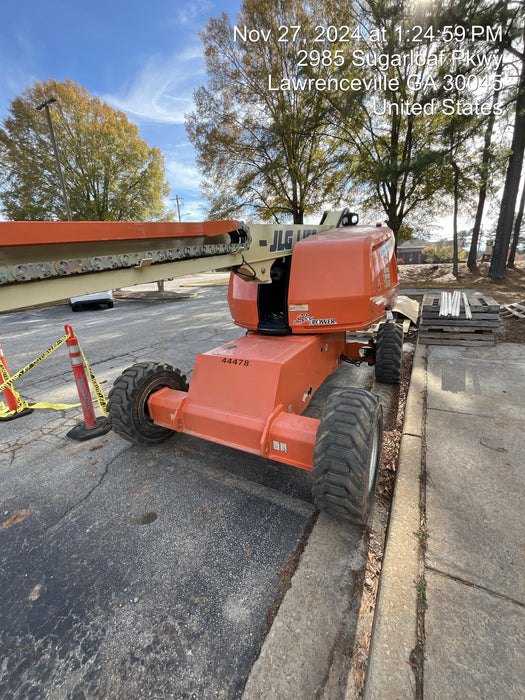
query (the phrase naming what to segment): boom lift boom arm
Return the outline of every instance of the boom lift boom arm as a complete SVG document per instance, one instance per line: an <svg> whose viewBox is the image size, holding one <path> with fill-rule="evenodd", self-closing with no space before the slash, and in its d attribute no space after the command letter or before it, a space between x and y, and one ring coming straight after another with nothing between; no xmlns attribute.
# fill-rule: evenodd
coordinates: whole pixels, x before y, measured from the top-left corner
<svg viewBox="0 0 525 700"><path fill-rule="evenodd" d="M294 244L300 239L344 224L352 215L346 210L326 213L321 225L294 225L246 224L234 220L196 223L172 222L0 222L0 312L30 306L36 302L46 303L84 294L219 269L237 272L241 277L257 282L270 282L270 267L275 259L291 255Z"/></svg>

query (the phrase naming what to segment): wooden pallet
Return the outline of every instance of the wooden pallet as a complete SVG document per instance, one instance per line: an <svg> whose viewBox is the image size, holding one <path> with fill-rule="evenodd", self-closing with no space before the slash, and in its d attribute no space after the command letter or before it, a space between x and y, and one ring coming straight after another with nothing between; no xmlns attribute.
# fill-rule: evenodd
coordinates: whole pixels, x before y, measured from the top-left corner
<svg viewBox="0 0 525 700"><path fill-rule="evenodd" d="M420 342L431 345L452 345L471 346L494 345L494 334L485 332L481 333L474 332L469 334L463 333L446 333L431 331L420 331L418 335Z"/></svg>
<svg viewBox="0 0 525 700"><path fill-rule="evenodd" d="M500 306L491 296L472 294L468 296L468 302L471 318L467 318L464 305L462 300L459 316L440 316L440 293L425 293L422 306L419 329L419 338L422 343L429 344L473 346L488 345L494 345L494 334L501 330L499 315Z"/></svg>
<svg viewBox="0 0 525 700"><path fill-rule="evenodd" d="M423 325L425 327L440 328L441 330L445 330L449 329L453 333L455 328L472 328L475 330L492 330L501 328L499 318L491 319L478 319L476 318L464 320L460 318L447 318L435 317L431 319L426 319Z"/></svg>
<svg viewBox="0 0 525 700"><path fill-rule="evenodd" d="M500 313L503 318L512 318L525 319L525 301L506 305L503 306Z"/></svg>
<svg viewBox="0 0 525 700"><path fill-rule="evenodd" d="M499 303L489 296L485 295L473 295L468 295L468 300L472 315L487 314L491 316L495 314L499 316L500 307ZM422 318L434 316L439 316L440 298L440 293L426 293L423 299L421 316ZM462 303L459 318L466 319L464 307Z"/></svg>

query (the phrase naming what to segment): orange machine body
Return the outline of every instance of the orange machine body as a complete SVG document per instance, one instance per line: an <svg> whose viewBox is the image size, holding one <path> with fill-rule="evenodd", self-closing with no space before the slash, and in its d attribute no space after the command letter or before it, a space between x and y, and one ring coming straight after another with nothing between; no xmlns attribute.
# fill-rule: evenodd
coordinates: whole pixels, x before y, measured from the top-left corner
<svg viewBox="0 0 525 700"><path fill-rule="evenodd" d="M296 242L288 271L284 269L281 274L288 277L282 291L282 307L269 310L286 315L287 331L282 333L303 334L358 330L366 328L384 317L386 308L393 306L398 290L398 280L394 249L394 236L387 227L356 226L329 230ZM228 299L233 320L237 325L252 330L260 330L261 315L264 311L263 296L268 296L265 285L257 285L241 279L232 272L229 286Z"/></svg>
<svg viewBox="0 0 525 700"><path fill-rule="evenodd" d="M197 356L189 390L185 392L165 388L151 395L148 404L149 414L156 424L309 470L312 466L313 452L319 420L300 415L307 407L314 393L327 376L339 368L341 355L345 349L345 334L340 332L329 336L320 335L277 337L265 337L252 333Z"/></svg>
<svg viewBox="0 0 525 700"><path fill-rule="evenodd" d="M312 469L314 448L319 420L301 415L322 382L341 365L342 358L368 362L367 352L372 346L365 342L346 342L346 331L365 328L385 316L387 308L394 304L398 287L393 235L388 228L347 227L317 234L296 243L292 256L274 263L272 283L257 285L241 279L232 272L228 295L231 312L236 324L255 332L197 356L189 391L185 392L166 388L152 394L148 401L149 415L156 424L309 470Z"/></svg>

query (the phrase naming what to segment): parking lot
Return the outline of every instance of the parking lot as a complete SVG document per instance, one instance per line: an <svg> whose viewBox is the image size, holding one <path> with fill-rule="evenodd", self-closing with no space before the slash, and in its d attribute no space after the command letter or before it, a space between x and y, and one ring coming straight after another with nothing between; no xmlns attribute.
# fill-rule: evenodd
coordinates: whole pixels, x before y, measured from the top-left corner
<svg viewBox="0 0 525 700"><path fill-rule="evenodd" d="M134 446L112 433L87 442L75 442L65 435L81 418L80 408L63 411L40 410L0 426L2 437L0 506L1 510L0 685L0 698L183 697L239 697L267 628L267 612L274 602L283 568L295 551L314 512L309 473L177 433L168 442L152 447ZM162 301L137 298L116 301L113 309L72 313L67 305L2 315L1 342L12 374L28 363L64 334L64 323L71 323L105 393L123 369L138 361L151 360L172 363L190 378L195 355L244 334L230 320L224 287L185 288L169 283L181 296ZM67 351L64 345L16 383L21 394L30 400L73 403L78 401ZM318 392L316 411L334 383L366 385L371 381L372 369L345 367Z"/></svg>

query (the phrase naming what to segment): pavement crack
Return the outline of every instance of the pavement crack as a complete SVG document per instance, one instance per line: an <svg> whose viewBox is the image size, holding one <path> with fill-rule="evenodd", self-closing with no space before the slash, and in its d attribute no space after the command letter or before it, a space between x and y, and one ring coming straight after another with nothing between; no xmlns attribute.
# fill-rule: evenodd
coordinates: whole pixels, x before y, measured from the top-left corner
<svg viewBox="0 0 525 700"><path fill-rule="evenodd" d="M86 494L66 510L49 529L51 529L54 527L71 513L75 509L89 498L96 489L100 487L108 473L109 468L110 464L114 461L114 457L105 467L103 471L99 476L98 481L90 488Z"/></svg>
<svg viewBox="0 0 525 700"><path fill-rule="evenodd" d="M428 407L428 411L434 411L442 413L470 416L477 418L496 420L495 416L490 414L483 414L479 412L474 412L464 411L456 409L452 409L433 407ZM505 417L505 422L513 422L521 426L523 425L523 420L519 419L520 418Z"/></svg>
<svg viewBox="0 0 525 700"><path fill-rule="evenodd" d="M103 471L99 475L98 481L88 490L86 494L79 499L68 508L50 525L44 531L36 544L27 551L29 556L40 544L44 538L77 508L83 503L88 500L95 490L99 488L102 484L109 471L109 469L115 460L117 460L123 453L134 448L131 446L126 448L113 457L106 465Z"/></svg>
<svg viewBox="0 0 525 700"><path fill-rule="evenodd" d="M431 566L426 565L426 570L443 577L484 592L523 608L525 608L525 603L508 596L502 594L489 588L461 578L452 574L442 571Z"/></svg>

